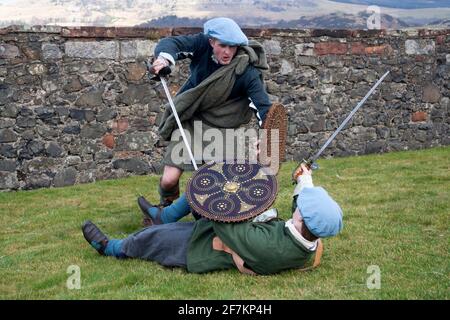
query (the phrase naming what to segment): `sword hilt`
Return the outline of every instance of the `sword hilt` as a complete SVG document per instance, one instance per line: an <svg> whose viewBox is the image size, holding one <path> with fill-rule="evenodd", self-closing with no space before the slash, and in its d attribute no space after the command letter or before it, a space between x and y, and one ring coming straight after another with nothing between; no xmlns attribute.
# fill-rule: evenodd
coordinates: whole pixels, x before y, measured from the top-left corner
<svg viewBox="0 0 450 320"><path fill-rule="evenodd" d="M297 183L297 178L303 174L303 171L301 167L302 164L305 164L308 169L315 170L319 169L319 168L318 164L310 159L307 160L303 159L297 166L294 170L292 174L292 178L293 184Z"/></svg>

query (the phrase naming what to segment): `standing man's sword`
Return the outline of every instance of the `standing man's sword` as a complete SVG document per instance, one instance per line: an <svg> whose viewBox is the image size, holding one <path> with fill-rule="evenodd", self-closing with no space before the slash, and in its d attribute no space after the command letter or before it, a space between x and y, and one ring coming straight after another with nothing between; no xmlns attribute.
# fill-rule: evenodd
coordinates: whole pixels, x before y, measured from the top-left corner
<svg viewBox="0 0 450 320"><path fill-rule="evenodd" d="M172 99L165 80L162 76L160 79L167 97L172 110L172 112L175 118L181 133L184 142L186 147L192 163L196 172L198 169L196 162L192 153L192 151L186 137L185 132L183 128Z"/></svg>
<svg viewBox="0 0 450 320"><path fill-rule="evenodd" d="M389 73L391 71L387 71L377 82L369 91L365 96L351 112L325 143L315 155L311 158L307 160L302 160L306 165L312 169L317 169L318 167L315 162L332 141L336 136L345 126L348 122L369 97L381 83L384 79ZM294 180L296 177L296 173L299 167L298 166L293 175ZM301 170L300 173L301 175Z"/></svg>
<svg viewBox="0 0 450 320"><path fill-rule="evenodd" d="M170 105L171 109L181 133L184 142L186 147L192 163L195 170L197 172L198 168L191 149L180 120L173 101L169 90L166 82L164 78L164 76L170 74L171 70L170 67L165 67L158 73L162 74L157 76L161 82ZM154 71L152 71L153 67L147 62L147 66L150 72L150 73L154 74Z"/></svg>

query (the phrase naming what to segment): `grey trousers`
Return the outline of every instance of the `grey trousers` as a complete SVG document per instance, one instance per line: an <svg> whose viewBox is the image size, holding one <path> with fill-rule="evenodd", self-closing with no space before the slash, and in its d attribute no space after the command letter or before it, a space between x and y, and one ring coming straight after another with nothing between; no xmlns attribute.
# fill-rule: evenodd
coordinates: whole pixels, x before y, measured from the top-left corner
<svg viewBox="0 0 450 320"><path fill-rule="evenodd" d="M134 258L138 258L146 260L155 261L164 266L169 267L182 267L186 268L187 264L187 253L189 241L191 237L194 226L194 222L176 222L167 224L155 225L145 228L125 238L122 247L122 251L129 257Z"/></svg>

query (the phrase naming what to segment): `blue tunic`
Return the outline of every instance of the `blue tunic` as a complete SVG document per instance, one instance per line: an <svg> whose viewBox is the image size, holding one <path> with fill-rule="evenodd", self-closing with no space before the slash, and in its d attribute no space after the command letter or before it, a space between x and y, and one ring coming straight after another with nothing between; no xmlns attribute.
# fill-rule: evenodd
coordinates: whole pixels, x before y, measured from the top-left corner
<svg viewBox="0 0 450 320"><path fill-rule="evenodd" d="M212 60L213 50L207 38L203 33L193 35L169 37L162 39L155 48L155 56L159 56L160 52L170 54L176 60L184 59L188 57L191 58L190 70L191 74L189 78L180 90L178 94L195 87L214 72L223 66ZM266 113L272 104L265 90L260 70L251 65L249 65L243 74L238 76L228 99L229 100L239 97L248 97L257 109L255 111L261 124L265 119Z"/></svg>

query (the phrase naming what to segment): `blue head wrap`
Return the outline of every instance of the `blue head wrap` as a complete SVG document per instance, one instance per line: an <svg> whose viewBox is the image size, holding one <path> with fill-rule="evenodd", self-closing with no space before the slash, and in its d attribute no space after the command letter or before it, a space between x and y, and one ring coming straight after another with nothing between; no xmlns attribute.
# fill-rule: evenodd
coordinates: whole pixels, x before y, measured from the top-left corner
<svg viewBox="0 0 450 320"><path fill-rule="evenodd" d="M305 187L300 193L297 199L297 205L299 209L308 230L314 235L320 238L334 236L340 232L343 226L342 218L343 214L341 209L338 204L334 201L322 187L315 187L311 188Z"/></svg>
<svg viewBox="0 0 450 320"><path fill-rule="evenodd" d="M204 34L210 37L218 39L221 43L226 45L233 46L241 46L248 45L248 39L242 31L236 22L231 19L227 18L215 18L207 21L204 25Z"/></svg>

